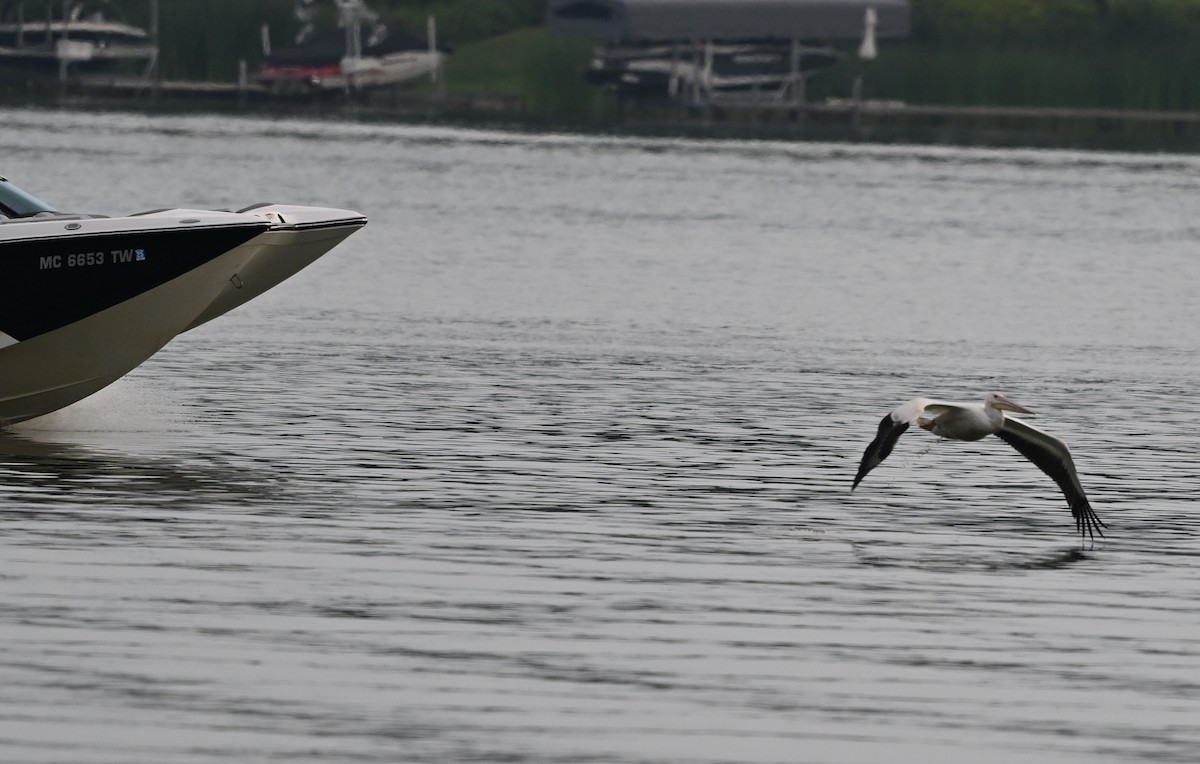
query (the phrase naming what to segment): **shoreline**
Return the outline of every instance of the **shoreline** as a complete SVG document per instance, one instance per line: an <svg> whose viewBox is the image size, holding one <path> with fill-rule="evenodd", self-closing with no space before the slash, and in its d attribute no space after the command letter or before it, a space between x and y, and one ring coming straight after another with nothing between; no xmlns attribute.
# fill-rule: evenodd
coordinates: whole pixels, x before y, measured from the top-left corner
<svg viewBox="0 0 1200 764"><path fill-rule="evenodd" d="M0 92L0 106L179 114L193 112L264 116L297 116L419 124L437 124L527 130L722 139L755 139L981 147L1187 153L1200 152L1200 112L1040 107L949 106L866 100L833 100L801 106L779 105L692 108L666 103L624 109L615 103L602 117L564 115L550 110L529 108L521 99L481 93L438 97L412 90L379 90L362 99L349 99L338 94L312 99L275 99L259 87L213 82L163 82L153 86L139 79L105 79L78 83L63 93L51 87Z"/></svg>

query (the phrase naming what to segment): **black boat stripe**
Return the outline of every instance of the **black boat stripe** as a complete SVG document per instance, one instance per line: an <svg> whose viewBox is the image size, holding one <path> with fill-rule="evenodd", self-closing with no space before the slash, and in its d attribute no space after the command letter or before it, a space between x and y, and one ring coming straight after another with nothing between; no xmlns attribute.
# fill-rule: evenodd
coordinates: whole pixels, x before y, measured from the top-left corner
<svg viewBox="0 0 1200 764"><path fill-rule="evenodd" d="M269 230L270 224L266 222L231 226L163 229L32 240L0 241L0 331L22 342L79 320L152 289L190 271Z"/></svg>

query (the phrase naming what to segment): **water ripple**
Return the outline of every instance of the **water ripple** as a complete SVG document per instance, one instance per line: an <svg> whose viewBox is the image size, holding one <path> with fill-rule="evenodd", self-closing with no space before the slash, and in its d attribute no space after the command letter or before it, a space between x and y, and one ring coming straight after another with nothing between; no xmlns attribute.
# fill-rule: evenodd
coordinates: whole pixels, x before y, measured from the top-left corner
<svg viewBox="0 0 1200 764"><path fill-rule="evenodd" d="M33 142L4 171L53 200L108 213L113 183L129 189L130 210L179 203L233 207L294 189L296 202L361 206L373 222L336 252L258 302L179 339L124 381L71 409L0 434L0 631L0 744L11 762L206 764L213 762L836 762L902 760L1193 761L1199 742L1195 499L1196 262L1184 200L1195 158L539 136L390 126L13 111L0 120ZM1081 544L1057 487L1002 442L942 443L916 431L852 494L849 479L881 415L912 395L970 398L1002 388L1040 412L1039 425L1067 439L1108 537ZM69 147L127 157L103 184Z"/></svg>

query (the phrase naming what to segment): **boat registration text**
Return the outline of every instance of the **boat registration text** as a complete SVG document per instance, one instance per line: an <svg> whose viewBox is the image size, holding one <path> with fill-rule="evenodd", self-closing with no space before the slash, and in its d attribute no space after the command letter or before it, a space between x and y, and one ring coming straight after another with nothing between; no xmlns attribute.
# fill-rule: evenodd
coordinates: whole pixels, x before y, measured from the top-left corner
<svg viewBox="0 0 1200 764"><path fill-rule="evenodd" d="M107 264L118 264L145 261L146 257L145 251L141 249L116 249L116 250L58 255L40 256L39 261L39 270L96 266Z"/></svg>

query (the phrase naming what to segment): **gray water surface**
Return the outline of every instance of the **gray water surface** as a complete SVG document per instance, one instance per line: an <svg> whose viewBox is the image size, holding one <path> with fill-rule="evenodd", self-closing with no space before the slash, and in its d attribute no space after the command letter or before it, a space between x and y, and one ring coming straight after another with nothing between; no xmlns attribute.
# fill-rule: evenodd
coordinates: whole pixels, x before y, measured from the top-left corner
<svg viewBox="0 0 1200 764"><path fill-rule="evenodd" d="M1200 332L1200 158L1176 156L624 139L215 117L163 117L2 110L3 176L64 209L119 214L166 206L217 208L272 201L359 209L372 222L331 254L261 299L180 338L124 380L78 405L0 434L0 760L8 764L226 764L230 762L1195 762L1200 751L1200 549L1195 502ZM1055 485L1000 440L949 444L916 431L852 494L849 480L882 415L915 394L973 400L997 388L1038 412L1037 425L1067 440L1108 538L1082 544Z"/></svg>

